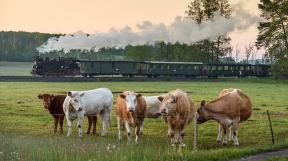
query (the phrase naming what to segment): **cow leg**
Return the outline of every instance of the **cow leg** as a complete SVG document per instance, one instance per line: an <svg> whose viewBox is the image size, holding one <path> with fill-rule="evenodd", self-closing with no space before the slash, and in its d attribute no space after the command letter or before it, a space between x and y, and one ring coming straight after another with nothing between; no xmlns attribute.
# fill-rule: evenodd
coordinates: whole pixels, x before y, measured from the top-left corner
<svg viewBox="0 0 288 161"><path fill-rule="evenodd" d="M228 140L227 132L228 128L227 127L223 127L223 131L224 135L223 145L227 145L227 138Z"/></svg>
<svg viewBox="0 0 288 161"><path fill-rule="evenodd" d="M82 137L82 128L84 113L83 116L78 116L77 122L78 132L79 137Z"/></svg>
<svg viewBox="0 0 288 161"><path fill-rule="evenodd" d="M222 127L220 123L218 126L218 130L217 143L221 143L222 139L223 128Z"/></svg>
<svg viewBox="0 0 288 161"><path fill-rule="evenodd" d="M60 133L63 134L63 127L64 115L62 116L60 116L59 124L60 126Z"/></svg>
<svg viewBox="0 0 288 161"><path fill-rule="evenodd" d="M229 131L229 137L228 141L231 142L229 141L234 141L234 139L233 132L231 131L233 131L232 128L233 127L229 128L230 133Z"/></svg>
<svg viewBox="0 0 288 161"><path fill-rule="evenodd" d="M57 130L59 119L56 115L54 118L54 134L57 133Z"/></svg>
<svg viewBox="0 0 288 161"><path fill-rule="evenodd" d="M140 140L140 136L141 126L143 126L143 122L141 125L137 125L135 129L135 134L136 136L135 143L138 144Z"/></svg>
<svg viewBox="0 0 288 161"><path fill-rule="evenodd" d="M107 129L109 125L110 115L110 113L106 111L101 112L100 114L102 121L102 131L101 136L106 136L107 134Z"/></svg>
<svg viewBox="0 0 288 161"><path fill-rule="evenodd" d="M66 116L68 129L67 136L67 137L71 135L72 129L72 120L67 117Z"/></svg>
<svg viewBox="0 0 288 161"><path fill-rule="evenodd" d="M97 116L93 116L92 122L93 128L93 134L96 134L96 126L97 120Z"/></svg>
<svg viewBox="0 0 288 161"><path fill-rule="evenodd" d="M144 121L140 126L140 135L143 135L144 127Z"/></svg>
<svg viewBox="0 0 288 161"><path fill-rule="evenodd" d="M238 120L234 121L233 120L232 128L232 132L234 144L235 146L239 146L238 137L237 139L238 131Z"/></svg>
<svg viewBox="0 0 288 161"><path fill-rule="evenodd" d="M127 132L127 134L128 142L132 141L131 140L131 131L130 126L128 122L129 121L125 121L125 125Z"/></svg>
<svg viewBox="0 0 288 161"><path fill-rule="evenodd" d="M88 120L88 124L87 135L91 134L90 133L90 131L92 123L92 117L88 116L87 115Z"/></svg>
<svg viewBox="0 0 288 161"><path fill-rule="evenodd" d="M121 120L119 116L117 116L117 121L118 133L118 137L119 141L122 140L122 131L125 129L123 128L124 124L122 120Z"/></svg>

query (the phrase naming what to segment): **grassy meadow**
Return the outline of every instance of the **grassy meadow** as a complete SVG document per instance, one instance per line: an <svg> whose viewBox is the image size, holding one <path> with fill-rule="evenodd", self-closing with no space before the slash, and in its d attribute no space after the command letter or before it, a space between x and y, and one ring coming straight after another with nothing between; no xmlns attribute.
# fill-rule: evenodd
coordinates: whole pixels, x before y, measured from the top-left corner
<svg viewBox="0 0 288 161"><path fill-rule="evenodd" d="M38 160L47 160L51 161L60 160L66 161L99 160L155 160L159 161L164 160L195 160L199 161L203 160L227 160L256 153L286 148L288 147L288 102L287 98L288 92L288 82L246 78L248 79L241 79L221 80L201 82L197 81L191 82L87 82L79 82L75 83L71 82L60 83L34 82L0 82L0 160ZM253 110L251 118L240 125L238 138L240 144L239 148L234 147L232 141L226 146L221 146L216 143L217 131L217 125L214 121L210 121L199 126L198 150L193 152L193 124L190 124L186 130L186 135L184 139L186 146L181 152L176 152L173 148L168 145L167 136L167 126L161 118L157 119L145 119L144 133L140 145L135 145L133 141L129 144L126 143L126 136L120 143L117 139L117 127L115 111L112 112L112 121L107 138L99 135L102 127L100 118L97 124L97 135L84 136L81 140L78 137L76 123L74 121L72 137L66 138L66 119L64 122L64 134L53 134L53 119L42 106L42 102L36 97L40 93L62 93L72 90L86 90L105 86L113 91L123 91L127 90L142 91L168 91L179 88L189 92L190 97L195 101L198 107L200 101L204 99L208 101L216 97L219 91L224 88L239 88L246 92L251 98L253 103ZM266 114L266 110L270 110L276 144L272 146L268 120ZM87 118L84 123L84 132L87 128ZM148 93L147 95L158 95ZM117 94L114 94L115 101Z"/></svg>
<svg viewBox="0 0 288 161"><path fill-rule="evenodd" d="M0 61L0 76L31 76L30 71L31 73L32 66L32 62L14 62Z"/></svg>

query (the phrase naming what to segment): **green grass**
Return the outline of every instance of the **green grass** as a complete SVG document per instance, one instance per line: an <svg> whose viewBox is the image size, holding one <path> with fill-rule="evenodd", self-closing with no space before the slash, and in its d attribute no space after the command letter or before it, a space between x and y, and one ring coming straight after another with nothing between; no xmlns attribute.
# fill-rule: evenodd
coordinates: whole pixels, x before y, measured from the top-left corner
<svg viewBox="0 0 288 161"><path fill-rule="evenodd" d="M30 72L31 72L32 67L32 63L30 62L12 62L0 61L0 76L31 76Z"/></svg>
<svg viewBox="0 0 288 161"><path fill-rule="evenodd" d="M0 141L0 160L10 160L14 157L19 160L112 160L195 160L199 161L204 160L228 160L232 158L258 153L262 151L267 151L285 148L288 148L287 132L288 126L288 104L287 100L288 90L288 84L284 81L277 81L253 79L235 80L227 81L201 82L103 82L75 83L11 82L0 82ZM112 112L112 124L109 130L109 135L103 138L98 135L101 130L100 118L98 123L96 136L86 136L82 139L78 139L77 134L77 129L74 122L72 137L68 138L65 135L67 130L65 125L64 135L56 134L52 134L53 130L53 120L43 107L41 101L36 97L40 93L60 93L72 90L83 90L97 88L99 87L107 87L114 91L134 90L135 91L169 91L178 88L191 92L190 97L198 104L202 99L211 100L216 97L219 91L224 88L239 88L246 92L252 99L254 109L251 118L240 125L238 140L239 139L240 147L236 148L230 143L225 147L220 146L216 143L217 131L217 125L213 120L199 126L198 152L193 152L193 124L189 125L186 131L186 135L184 141L187 147L180 152L177 152L167 144L167 126L161 118L157 119L145 119L144 135L139 146L132 143L127 146L125 137L122 142L118 142L117 137L117 126L115 116L115 111ZM274 130L276 145L272 146L266 110L270 110L271 117ZM84 131L86 130L87 121L84 122Z"/></svg>

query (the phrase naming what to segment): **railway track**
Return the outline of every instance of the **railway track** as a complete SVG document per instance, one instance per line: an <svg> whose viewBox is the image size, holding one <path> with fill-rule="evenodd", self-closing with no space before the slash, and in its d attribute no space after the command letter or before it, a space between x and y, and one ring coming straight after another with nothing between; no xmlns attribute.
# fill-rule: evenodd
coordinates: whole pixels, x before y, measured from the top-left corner
<svg viewBox="0 0 288 161"><path fill-rule="evenodd" d="M194 78L176 77L160 77L156 78L138 77L114 77L110 76L104 77L88 77L90 78L84 77L65 77L53 76L49 77L29 76L0 76L0 81L3 82L92 82L111 81L195 81L199 80L203 81L204 80L211 81L215 81L215 79L199 78Z"/></svg>

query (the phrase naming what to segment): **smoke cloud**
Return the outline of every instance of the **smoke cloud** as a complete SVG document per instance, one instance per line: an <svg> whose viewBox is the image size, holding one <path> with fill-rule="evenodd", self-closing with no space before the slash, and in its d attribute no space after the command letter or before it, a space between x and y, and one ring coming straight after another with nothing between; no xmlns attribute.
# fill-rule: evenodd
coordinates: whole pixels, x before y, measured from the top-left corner
<svg viewBox="0 0 288 161"><path fill-rule="evenodd" d="M180 16L176 17L172 23L165 25L164 23L154 24L148 20L136 25L136 30L134 31L128 26L118 30L112 27L109 32L100 32L90 35L80 31L70 35L60 36L59 38L53 37L36 49L40 52L40 53L63 50L67 52L72 49L90 50L92 49L96 51L101 48L106 47L112 47L123 48L128 45L141 45L149 43L152 44L156 41L161 41L173 43L179 42L182 43L189 44L206 39L214 39L220 35L227 34L236 30L240 31L244 31L248 28L261 20L259 16L254 15L245 10L240 3L232 6L233 14L231 18L227 19L217 14L215 14L214 18L204 22L200 25L189 19Z"/></svg>

